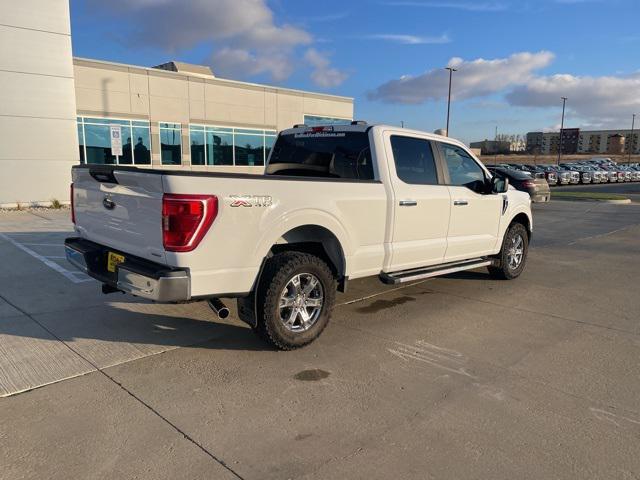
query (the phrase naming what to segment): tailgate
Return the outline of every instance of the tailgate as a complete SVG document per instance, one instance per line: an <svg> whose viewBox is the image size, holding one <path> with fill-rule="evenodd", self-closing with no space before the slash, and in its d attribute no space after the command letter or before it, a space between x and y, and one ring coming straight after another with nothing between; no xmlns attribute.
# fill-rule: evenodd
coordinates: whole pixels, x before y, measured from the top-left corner
<svg viewBox="0 0 640 480"><path fill-rule="evenodd" d="M102 173L101 169L85 168L73 168L74 206L77 230L82 237L122 252L157 262L166 263L162 237L162 200L163 194L162 175L146 171L106 170Z"/></svg>

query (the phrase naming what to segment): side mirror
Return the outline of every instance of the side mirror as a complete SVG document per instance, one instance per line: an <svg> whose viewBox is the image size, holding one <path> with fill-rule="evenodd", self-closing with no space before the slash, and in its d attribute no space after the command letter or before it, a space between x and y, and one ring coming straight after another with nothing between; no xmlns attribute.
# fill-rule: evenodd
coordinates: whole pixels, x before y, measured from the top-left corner
<svg viewBox="0 0 640 480"><path fill-rule="evenodd" d="M504 193L508 191L509 183L508 178L499 176L495 174L491 179L491 193L497 194Z"/></svg>

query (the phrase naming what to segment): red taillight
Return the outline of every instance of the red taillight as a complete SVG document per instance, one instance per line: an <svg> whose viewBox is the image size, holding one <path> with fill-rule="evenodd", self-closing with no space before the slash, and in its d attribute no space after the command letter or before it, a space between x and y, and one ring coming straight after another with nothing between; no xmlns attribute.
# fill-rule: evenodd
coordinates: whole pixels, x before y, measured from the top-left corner
<svg viewBox="0 0 640 480"><path fill-rule="evenodd" d="M71 217L72 223L75 224L76 222L75 216L74 201L74 186L72 182L70 185L70 197Z"/></svg>
<svg viewBox="0 0 640 480"><path fill-rule="evenodd" d="M535 182L531 181L524 181L523 184L523 186L528 187L535 187Z"/></svg>
<svg viewBox="0 0 640 480"><path fill-rule="evenodd" d="M163 243L165 250L176 252L188 252L194 250L207 232L217 215L218 206L217 197L209 195L169 194L165 194L163 198L162 211L162 221Z"/></svg>

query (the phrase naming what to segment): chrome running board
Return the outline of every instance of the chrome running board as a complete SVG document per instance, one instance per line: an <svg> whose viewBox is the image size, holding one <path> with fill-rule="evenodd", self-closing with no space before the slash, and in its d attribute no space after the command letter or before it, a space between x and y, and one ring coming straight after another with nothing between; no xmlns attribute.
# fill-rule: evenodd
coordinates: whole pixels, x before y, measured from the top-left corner
<svg viewBox="0 0 640 480"><path fill-rule="evenodd" d="M468 260L443 264L423 268L404 270L390 273L382 272L379 275L380 280L386 284L395 285L413 281L421 280L429 278L472 269L489 266L493 264L494 260L486 258L478 258Z"/></svg>

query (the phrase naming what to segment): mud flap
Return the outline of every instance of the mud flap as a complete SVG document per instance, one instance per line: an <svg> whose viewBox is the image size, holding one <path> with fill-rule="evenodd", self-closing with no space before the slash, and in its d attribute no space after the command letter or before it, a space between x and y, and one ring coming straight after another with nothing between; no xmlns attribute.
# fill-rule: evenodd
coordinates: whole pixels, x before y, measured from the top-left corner
<svg viewBox="0 0 640 480"><path fill-rule="evenodd" d="M254 328L258 327L257 326L256 305L255 290L247 297L242 297L237 299L237 308L239 319Z"/></svg>

